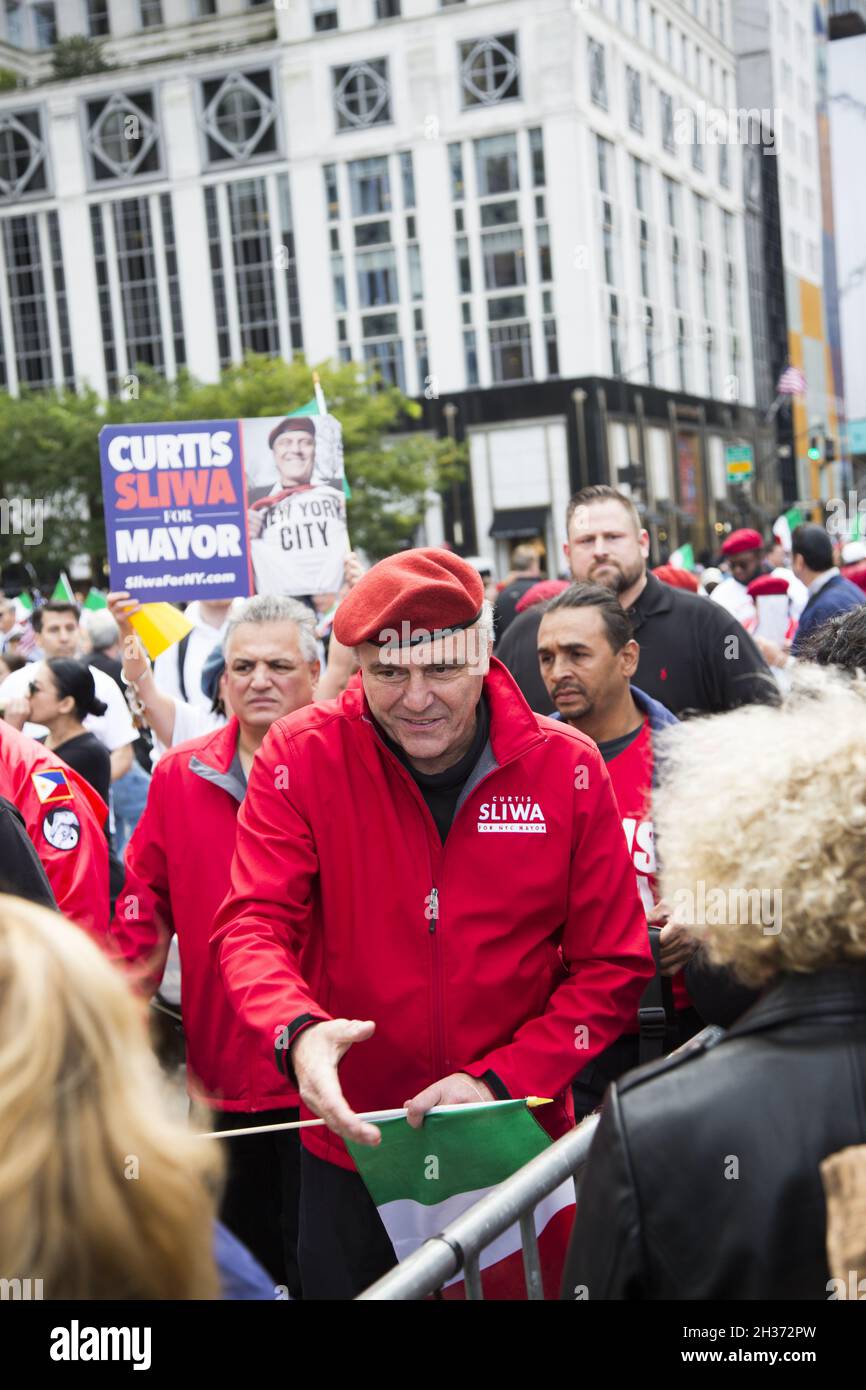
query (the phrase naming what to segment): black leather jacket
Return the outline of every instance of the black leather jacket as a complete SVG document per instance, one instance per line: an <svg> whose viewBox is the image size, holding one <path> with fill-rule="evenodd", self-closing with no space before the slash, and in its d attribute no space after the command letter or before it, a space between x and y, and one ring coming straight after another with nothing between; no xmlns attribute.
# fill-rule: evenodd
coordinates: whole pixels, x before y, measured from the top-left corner
<svg viewBox="0 0 866 1390"><path fill-rule="evenodd" d="M784 975L725 1035L694 1039L692 1049L636 1070L610 1087L583 1179L562 1288L563 1299L827 1299L829 1274L825 1250L826 1214L819 1162L847 1146L866 1143L866 968L836 967L811 975Z"/></svg>

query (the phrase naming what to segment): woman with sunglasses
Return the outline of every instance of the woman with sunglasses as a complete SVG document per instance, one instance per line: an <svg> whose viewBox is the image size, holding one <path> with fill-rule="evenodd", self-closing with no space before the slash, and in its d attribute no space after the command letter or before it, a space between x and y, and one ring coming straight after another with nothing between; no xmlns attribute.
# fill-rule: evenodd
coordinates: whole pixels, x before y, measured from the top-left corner
<svg viewBox="0 0 866 1390"><path fill-rule="evenodd" d="M86 664L74 659L54 658L37 663L29 688L29 721L46 726L49 731L43 742L46 747L54 752L89 782L108 805L111 776L110 756L106 747L95 735L84 727L83 720L88 714L100 715L106 712L106 704L96 697L93 676Z"/></svg>

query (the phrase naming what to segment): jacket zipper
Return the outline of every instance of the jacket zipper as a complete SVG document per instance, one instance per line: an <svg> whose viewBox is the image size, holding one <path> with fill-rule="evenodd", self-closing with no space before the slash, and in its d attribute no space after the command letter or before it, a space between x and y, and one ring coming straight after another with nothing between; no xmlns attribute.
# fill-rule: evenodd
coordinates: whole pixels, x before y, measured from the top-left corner
<svg viewBox="0 0 866 1390"><path fill-rule="evenodd" d="M428 899L429 925L428 932L431 944L431 965L433 980L434 1046L434 1068L437 1078L446 1075L447 1061L445 1054L444 1025L444 1007L440 934L438 930L439 914L439 888L433 883Z"/></svg>

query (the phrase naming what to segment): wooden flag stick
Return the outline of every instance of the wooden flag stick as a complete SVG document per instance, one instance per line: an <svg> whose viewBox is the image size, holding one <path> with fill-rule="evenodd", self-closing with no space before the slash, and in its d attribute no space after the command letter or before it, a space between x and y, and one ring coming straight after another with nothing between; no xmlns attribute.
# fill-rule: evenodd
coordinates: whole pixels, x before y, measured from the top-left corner
<svg viewBox="0 0 866 1390"><path fill-rule="evenodd" d="M320 1118L316 1119L202 1133L197 1138L221 1139L303 1129L309 1127L323 1127L326 1122ZM367 1112L356 1115L357 1119L370 1122L405 1117L407 1113L406 1107ZM435 1106L426 1114L442 1114L466 1110L466 1105ZM550 1103L550 1098L526 1097L525 1102L528 1108L533 1108ZM507 1104L511 1102L479 1102L485 1105Z"/></svg>

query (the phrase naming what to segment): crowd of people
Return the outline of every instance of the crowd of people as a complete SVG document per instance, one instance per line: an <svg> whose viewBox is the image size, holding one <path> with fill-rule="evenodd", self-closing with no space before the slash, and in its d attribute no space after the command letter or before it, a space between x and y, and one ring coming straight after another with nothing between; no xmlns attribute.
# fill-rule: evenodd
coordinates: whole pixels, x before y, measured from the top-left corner
<svg viewBox="0 0 866 1390"><path fill-rule="evenodd" d="M190 604L188 636L151 662L136 633L137 599L119 591L92 613L71 599L42 603L24 623L13 599L0 601L0 861L5 896L0 904L0 1276L43 1271L47 1297L351 1299L395 1264L394 1247L346 1146L381 1142L370 1112L402 1107L415 1128L432 1108L538 1095L551 1100L536 1116L554 1139L601 1107L563 1278L563 1298L827 1298L826 1210L821 1162L866 1140L862 1101L866 1046L866 816L860 730L866 698L866 554L837 555L826 529L808 522L781 539L743 528L726 536L715 566L650 565L650 540L629 497L594 485L569 501L564 573L544 573L535 547L520 544L498 588L487 566L440 547L401 551L368 568L349 555L340 592L308 601L274 596ZM153 1047L160 1014L181 1038L190 1120L180 1122L165 1091L179 1056ZM299 1131L284 1126L314 1116L324 1124Z"/></svg>

